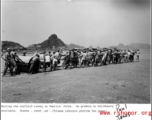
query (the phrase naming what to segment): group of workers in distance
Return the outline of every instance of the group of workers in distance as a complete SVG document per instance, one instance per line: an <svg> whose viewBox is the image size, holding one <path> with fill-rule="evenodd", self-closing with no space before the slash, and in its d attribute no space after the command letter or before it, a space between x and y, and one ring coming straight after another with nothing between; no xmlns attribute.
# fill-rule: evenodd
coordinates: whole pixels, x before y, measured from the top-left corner
<svg viewBox="0 0 152 120"><path fill-rule="evenodd" d="M55 51L51 53L52 52L47 52L45 51L40 53L36 52L31 58L29 61L28 66L28 72L29 74L38 73L41 68L44 71L42 72L50 71L54 71L58 65L62 60L62 66L64 69L71 68L69 69L75 68L79 66L82 68L88 66L95 66L113 64L125 63L128 62L139 61L139 56L140 52L139 49L135 50L121 50L116 48L112 49L110 49L106 48L101 50L97 49L74 49L70 50L65 54L64 54L59 50L55 52ZM3 75L4 77L8 68L9 68L12 76L20 73L20 71L18 71L18 67L17 63L21 63L23 62L17 55L15 51L8 48L6 53L5 54L5 58L3 58L5 61L4 72L3 70ZM24 50L23 52L23 56L26 56L26 52Z"/></svg>

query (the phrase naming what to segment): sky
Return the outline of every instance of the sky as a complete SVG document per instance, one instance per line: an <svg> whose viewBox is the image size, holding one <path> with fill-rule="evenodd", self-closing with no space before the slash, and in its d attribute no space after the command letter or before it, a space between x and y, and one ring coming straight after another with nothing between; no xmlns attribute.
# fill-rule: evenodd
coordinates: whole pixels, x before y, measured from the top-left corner
<svg viewBox="0 0 152 120"><path fill-rule="evenodd" d="M150 43L150 0L1 0L1 22L2 26L1 31L1 40L7 40L17 42L26 47L32 44L40 43L47 39L50 35L55 34L65 43L68 44L72 43L83 46L88 47L90 46L97 47L97 46L104 47L114 46L122 43L126 45L132 43Z"/></svg>

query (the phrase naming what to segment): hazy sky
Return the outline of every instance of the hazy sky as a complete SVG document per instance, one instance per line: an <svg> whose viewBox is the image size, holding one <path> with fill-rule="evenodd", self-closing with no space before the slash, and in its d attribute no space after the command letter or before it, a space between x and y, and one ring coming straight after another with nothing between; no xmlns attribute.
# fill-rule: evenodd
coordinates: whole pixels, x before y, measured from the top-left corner
<svg viewBox="0 0 152 120"><path fill-rule="evenodd" d="M150 0L2 0L1 4L2 6L2 40L8 40L12 41L17 42L26 47L31 44L39 43L47 39L51 34L55 34L62 40L67 44L73 43L87 47L91 45L94 47L98 46L102 47L106 47L114 45L118 45L120 43L126 44L133 43L150 43Z"/></svg>

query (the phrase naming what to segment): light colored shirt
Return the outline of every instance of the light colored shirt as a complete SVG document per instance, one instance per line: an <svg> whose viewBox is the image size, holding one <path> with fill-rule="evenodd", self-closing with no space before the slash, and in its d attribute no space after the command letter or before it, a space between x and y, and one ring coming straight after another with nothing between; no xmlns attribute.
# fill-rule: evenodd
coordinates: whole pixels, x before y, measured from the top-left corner
<svg viewBox="0 0 152 120"><path fill-rule="evenodd" d="M57 60L59 57L59 52L56 52L54 55L54 56Z"/></svg>
<svg viewBox="0 0 152 120"><path fill-rule="evenodd" d="M45 55L46 62L50 62L51 57L48 55L46 57Z"/></svg>
<svg viewBox="0 0 152 120"><path fill-rule="evenodd" d="M40 54L40 61L45 61L45 54Z"/></svg>
<svg viewBox="0 0 152 120"><path fill-rule="evenodd" d="M88 52L87 54L88 56L92 56L93 52Z"/></svg>
<svg viewBox="0 0 152 120"><path fill-rule="evenodd" d="M87 53L80 52L82 53L79 55L83 57L81 58L86 58L87 57Z"/></svg>
<svg viewBox="0 0 152 120"><path fill-rule="evenodd" d="M129 52L126 53L129 55L131 55L131 53Z"/></svg>
<svg viewBox="0 0 152 120"><path fill-rule="evenodd" d="M141 54L140 53L140 51L137 51L137 55Z"/></svg>

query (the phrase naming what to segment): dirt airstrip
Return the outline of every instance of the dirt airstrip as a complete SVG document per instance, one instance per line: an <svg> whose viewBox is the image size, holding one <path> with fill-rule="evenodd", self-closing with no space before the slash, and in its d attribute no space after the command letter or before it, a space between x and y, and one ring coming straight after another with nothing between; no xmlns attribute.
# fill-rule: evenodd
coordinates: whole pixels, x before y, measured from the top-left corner
<svg viewBox="0 0 152 120"><path fill-rule="evenodd" d="M58 70L51 72L41 73L30 75L23 73L14 77L8 77L10 76L3 77L1 82L2 84L2 102L5 103L64 103L150 103L150 83L151 85L150 78L150 51L146 50L142 50L140 57L140 62L125 63L116 65L112 64L104 66L93 67L79 68L69 69L65 70L61 68Z"/></svg>

